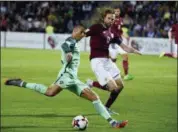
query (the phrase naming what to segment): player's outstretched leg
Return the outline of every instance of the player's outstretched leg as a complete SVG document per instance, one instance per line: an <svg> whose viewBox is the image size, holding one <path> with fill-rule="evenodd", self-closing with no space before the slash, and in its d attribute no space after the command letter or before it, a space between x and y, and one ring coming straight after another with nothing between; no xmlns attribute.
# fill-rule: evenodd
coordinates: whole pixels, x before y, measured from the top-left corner
<svg viewBox="0 0 178 132"><path fill-rule="evenodd" d="M52 85L48 87L42 84L32 83L28 83L20 79L9 79L5 81L5 85L14 86L21 87L33 90L38 92L39 93L43 94L47 96L51 96L50 97L54 96L60 92L61 91L63 90L58 86L56 85Z"/></svg>
<svg viewBox="0 0 178 132"><path fill-rule="evenodd" d="M166 57L173 58L177 58L177 54L171 53L169 53L161 52L159 56L159 58Z"/></svg>
<svg viewBox="0 0 178 132"><path fill-rule="evenodd" d="M113 119L106 109L104 105L102 103L99 98L96 94L97 93L95 93L91 90L87 88L86 88L82 91L81 96L82 97L92 102L97 112L105 119L106 119L113 128L122 128L126 126L128 124L128 120L121 121L117 121Z"/></svg>

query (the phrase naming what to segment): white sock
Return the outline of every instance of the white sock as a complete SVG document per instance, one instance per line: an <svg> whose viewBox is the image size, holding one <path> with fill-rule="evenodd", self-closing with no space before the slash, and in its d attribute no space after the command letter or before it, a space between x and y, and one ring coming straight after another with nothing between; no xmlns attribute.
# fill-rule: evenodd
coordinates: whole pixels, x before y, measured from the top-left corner
<svg viewBox="0 0 178 132"><path fill-rule="evenodd" d="M96 110L99 114L107 120L112 117L110 115L108 112L105 107L101 102L99 99L92 102L93 103Z"/></svg>

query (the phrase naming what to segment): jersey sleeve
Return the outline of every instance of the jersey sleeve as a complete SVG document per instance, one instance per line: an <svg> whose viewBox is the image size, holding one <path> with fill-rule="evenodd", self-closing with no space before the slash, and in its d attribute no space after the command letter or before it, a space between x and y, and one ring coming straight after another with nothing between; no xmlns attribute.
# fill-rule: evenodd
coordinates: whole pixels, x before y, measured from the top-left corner
<svg viewBox="0 0 178 132"><path fill-rule="evenodd" d="M66 53L72 52L75 46L75 43L71 41L67 40L61 45L62 50Z"/></svg>
<svg viewBox="0 0 178 132"><path fill-rule="evenodd" d="M94 36L100 32L101 30L101 26L100 28L99 24L96 24L92 26L85 31L87 37L90 36Z"/></svg>

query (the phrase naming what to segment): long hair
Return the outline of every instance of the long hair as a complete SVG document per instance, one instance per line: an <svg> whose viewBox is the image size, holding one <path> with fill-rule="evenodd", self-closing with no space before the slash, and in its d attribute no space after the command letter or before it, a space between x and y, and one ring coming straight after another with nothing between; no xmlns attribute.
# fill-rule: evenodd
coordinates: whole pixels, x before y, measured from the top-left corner
<svg viewBox="0 0 178 132"><path fill-rule="evenodd" d="M96 12L94 16L93 15L93 19L92 23L103 23L104 22L104 18L108 15L106 14L114 14L114 12L113 8L107 7L103 7L101 8L97 8L95 12Z"/></svg>

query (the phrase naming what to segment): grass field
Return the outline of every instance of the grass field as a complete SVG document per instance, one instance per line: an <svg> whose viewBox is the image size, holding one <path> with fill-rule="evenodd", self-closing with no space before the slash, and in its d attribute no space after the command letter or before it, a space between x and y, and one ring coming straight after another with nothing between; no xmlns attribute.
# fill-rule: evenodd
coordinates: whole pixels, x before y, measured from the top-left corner
<svg viewBox="0 0 178 132"><path fill-rule="evenodd" d="M46 97L31 90L14 87L8 87L3 84L3 82L6 78L19 77L30 82L43 83L48 85L55 81L56 77L61 66L60 61L60 51L42 50L20 49L1 49L1 132L64 132L77 131L71 128L71 124L72 118L77 115L82 114L88 118L89 122L89 126L86 132L113 132L117 131L124 132L177 132L177 60L168 58L159 59L157 56L142 56L130 55L130 71L135 76L134 80L125 82L125 88L112 108L120 113L120 115L113 115L117 119L129 119L129 125L125 128L120 130L111 128L103 118L97 115L91 103L81 99L68 91L64 91L52 98ZM93 73L91 70L88 58L88 53L81 53L81 63L79 71L79 77L83 82L88 78L96 79ZM98 89L94 89L100 96L103 103L107 100L109 93ZM122 70L121 61L118 61L118 65Z"/></svg>

